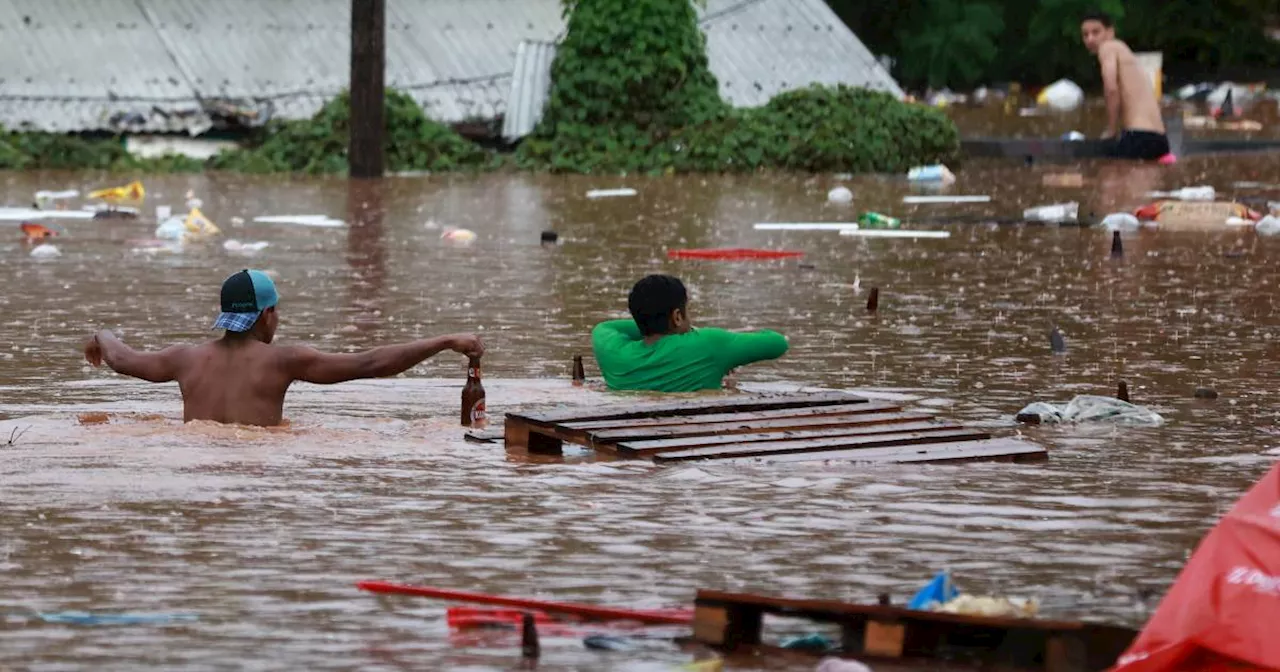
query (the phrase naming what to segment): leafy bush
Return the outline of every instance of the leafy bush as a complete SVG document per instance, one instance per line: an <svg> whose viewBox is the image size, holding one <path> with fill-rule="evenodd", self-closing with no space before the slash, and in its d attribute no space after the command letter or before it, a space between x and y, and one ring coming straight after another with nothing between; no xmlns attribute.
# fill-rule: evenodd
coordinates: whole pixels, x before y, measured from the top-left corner
<svg viewBox="0 0 1280 672"><path fill-rule="evenodd" d="M552 67L552 86L541 122L518 151L521 166L568 172L630 172L659 169L662 162L654 160L673 132L682 127L721 119L730 109L719 97L717 83L708 66L704 39L690 0L565 0L567 35L558 48Z"/></svg>
<svg viewBox="0 0 1280 672"><path fill-rule="evenodd" d="M209 162L211 168L250 173L296 172L315 174L343 173L348 170L347 154L350 129L350 110L349 93L343 92L308 120L271 122L260 137L256 147L220 153ZM411 170L445 171L482 167L495 163L495 159L481 147L465 139L447 127L428 119L419 105L408 95L388 89L385 100L385 140L387 168L394 171Z"/></svg>
<svg viewBox="0 0 1280 672"><path fill-rule="evenodd" d="M183 156L168 156L152 159L136 157L127 152L120 137L97 138L75 135L38 132L13 133L0 133L0 169L96 169L119 172L142 172L159 173L200 171L204 165L200 162Z"/></svg>

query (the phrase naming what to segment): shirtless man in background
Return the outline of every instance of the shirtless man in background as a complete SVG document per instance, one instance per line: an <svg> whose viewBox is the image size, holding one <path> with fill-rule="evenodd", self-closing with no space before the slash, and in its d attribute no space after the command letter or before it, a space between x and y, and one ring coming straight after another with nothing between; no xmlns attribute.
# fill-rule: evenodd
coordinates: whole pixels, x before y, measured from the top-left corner
<svg viewBox="0 0 1280 672"><path fill-rule="evenodd" d="M1155 93L1149 76L1141 66L1127 44L1115 37L1114 21L1104 12L1094 12L1085 16L1081 25L1083 42L1090 52L1097 55L1101 69L1108 116L1108 127L1103 139L1114 139L1110 151L1112 157L1143 160L1157 160L1170 152L1169 146Z"/></svg>
<svg viewBox="0 0 1280 672"><path fill-rule="evenodd" d="M85 359L95 367L105 362L114 372L153 382L178 381L184 404L184 421L201 420L248 425L273 426L281 424L286 391L295 380L323 384L397 375L441 351L450 350L472 357L480 357L485 349L479 338L471 334L457 334L383 346L355 354L329 354L301 345L272 345L278 322L276 307L279 298L273 281L260 270L243 270L227 278L221 289L221 313L212 328L226 330L223 338L196 345L177 345L153 352L136 351L105 329L91 336L84 348Z"/></svg>

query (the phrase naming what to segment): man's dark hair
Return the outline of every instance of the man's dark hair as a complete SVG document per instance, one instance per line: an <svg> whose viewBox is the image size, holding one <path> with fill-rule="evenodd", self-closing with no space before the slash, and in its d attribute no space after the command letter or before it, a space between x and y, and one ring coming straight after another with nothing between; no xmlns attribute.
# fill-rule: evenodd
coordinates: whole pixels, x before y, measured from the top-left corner
<svg viewBox="0 0 1280 672"><path fill-rule="evenodd" d="M1107 12L1100 10L1093 10L1083 15L1081 22L1082 23L1089 21L1097 21L1102 24L1105 28L1112 28L1114 24L1114 19Z"/></svg>
<svg viewBox="0 0 1280 672"><path fill-rule="evenodd" d="M650 275L635 283L628 297L628 308L642 335L646 336L666 334L670 329L670 314L677 309L683 310L687 307L688 299L686 288L678 278L666 275Z"/></svg>

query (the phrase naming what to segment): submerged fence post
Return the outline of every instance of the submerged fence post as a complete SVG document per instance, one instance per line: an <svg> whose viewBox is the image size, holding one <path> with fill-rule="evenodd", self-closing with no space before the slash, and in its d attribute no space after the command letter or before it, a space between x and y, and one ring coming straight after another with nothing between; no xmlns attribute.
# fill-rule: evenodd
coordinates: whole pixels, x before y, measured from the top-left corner
<svg viewBox="0 0 1280 672"><path fill-rule="evenodd" d="M351 177L382 177L384 166L385 30L385 0L351 0L350 134L348 153Z"/></svg>

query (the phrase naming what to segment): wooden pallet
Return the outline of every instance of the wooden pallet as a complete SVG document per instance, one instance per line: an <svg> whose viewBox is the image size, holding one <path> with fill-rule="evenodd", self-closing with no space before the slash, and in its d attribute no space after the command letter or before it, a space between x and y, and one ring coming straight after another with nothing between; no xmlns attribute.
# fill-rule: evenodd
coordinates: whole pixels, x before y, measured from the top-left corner
<svg viewBox="0 0 1280 672"><path fill-rule="evenodd" d="M695 601L694 640L728 651L740 648L762 647L763 614L768 613L840 625L842 654L861 659L881 659L946 661L1056 672L1086 672L1109 669L1138 634L1130 628L1085 622L984 617L914 610L891 606L853 604L824 600L802 600L700 590Z"/></svg>
<svg viewBox="0 0 1280 672"><path fill-rule="evenodd" d="M904 410L894 403L869 400L842 392L734 397L592 409L578 408L535 414L507 413L503 438L508 452L561 455L564 442L585 446L599 453L624 458L639 458L661 463L711 459L733 462L839 460L866 462L953 462L987 460L1020 462L1045 459L1048 453L1038 445L1012 438L992 438L988 433L935 419L931 414Z"/></svg>

